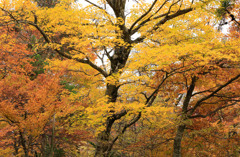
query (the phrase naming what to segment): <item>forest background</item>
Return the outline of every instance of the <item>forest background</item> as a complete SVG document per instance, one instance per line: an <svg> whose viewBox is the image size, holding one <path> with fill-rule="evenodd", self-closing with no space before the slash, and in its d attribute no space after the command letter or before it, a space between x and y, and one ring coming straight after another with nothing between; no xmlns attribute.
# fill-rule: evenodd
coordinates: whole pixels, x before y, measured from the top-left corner
<svg viewBox="0 0 240 157"><path fill-rule="evenodd" d="M111 157L124 156L128 157L149 156L172 156L176 157L185 156L240 156L240 114L239 110L240 84L240 37L240 0L203 0L199 1L185 0L155 0L151 1L141 0L100 0L96 1L84 0L85 5L81 5L82 0L78 1L68 0L0 0L0 139L0 156L48 157L79 156ZM226 30L223 35L221 29L225 26Z"/></svg>

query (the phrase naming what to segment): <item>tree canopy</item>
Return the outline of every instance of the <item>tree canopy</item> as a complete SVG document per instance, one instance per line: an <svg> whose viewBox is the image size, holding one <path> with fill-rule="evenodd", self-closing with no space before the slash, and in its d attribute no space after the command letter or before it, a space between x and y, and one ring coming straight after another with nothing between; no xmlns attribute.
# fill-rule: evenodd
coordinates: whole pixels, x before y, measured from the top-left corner
<svg viewBox="0 0 240 157"><path fill-rule="evenodd" d="M190 1L176 0L154 0L150 1L138 0L101 0L97 1L85 0L76 1L72 0L2 0L0 4L0 113L0 155L7 156L93 156L97 157L122 156L172 156L176 157L185 156L239 156L239 122L240 74L239 1L225 0ZM222 33L218 28L227 25L228 33Z"/></svg>

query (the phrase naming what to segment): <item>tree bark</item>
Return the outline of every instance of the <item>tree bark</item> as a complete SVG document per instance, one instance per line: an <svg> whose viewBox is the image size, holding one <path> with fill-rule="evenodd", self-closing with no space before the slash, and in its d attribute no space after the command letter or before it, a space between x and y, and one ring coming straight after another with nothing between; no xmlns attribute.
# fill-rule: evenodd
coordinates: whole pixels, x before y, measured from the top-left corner
<svg viewBox="0 0 240 157"><path fill-rule="evenodd" d="M96 146L95 157L108 157L110 152L108 149L109 147L109 141L108 143L109 139L109 134L108 134L105 132L101 132L98 136L99 140L98 138L98 142Z"/></svg>
<svg viewBox="0 0 240 157"><path fill-rule="evenodd" d="M124 110L118 113L117 113L113 110L114 111L109 111L113 113L113 115L107 118L107 120L105 124L105 130L98 135L96 146L95 157L107 157L110 155L112 147L112 143L110 139L111 130L115 120L119 119L123 116L127 114L128 113ZM111 65L110 76L119 72L119 70L125 67L129 54L131 50L131 47L126 47L122 46L120 47L116 47L114 51L114 54L110 60L111 60ZM107 84L106 87L106 91L105 95L108 96L108 101L109 103L113 103L117 101L118 93L119 86L115 84Z"/></svg>
<svg viewBox="0 0 240 157"><path fill-rule="evenodd" d="M108 96L108 102L116 102L118 95L118 91L119 87L115 85L109 84L107 84L106 94L104 94Z"/></svg>
<svg viewBox="0 0 240 157"><path fill-rule="evenodd" d="M119 113L115 113L111 116L107 118L105 129L105 130L98 135L97 140L96 146L95 157L108 157L110 154L111 150L111 146L110 137L112 125L114 124L115 120L119 119L126 114L125 112L121 112ZM116 102L118 95L118 91L119 87L115 85L109 84L107 84L106 94L109 98L108 99L109 104L111 102ZM115 111L110 111L113 112Z"/></svg>
<svg viewBox="0 0 240 157"><path fill-rule="evenodd" d="M23 138L23 134L20 130L19 132L20 136L20 141L24 151L25 157L29 157L28 152L27 146L26 145L26 141L24 137Z"/></svg>
<svg viewBox="0 0 240 157"><path fill-rule="evenodd" d="M14 138L14 146L13 144L14 148L15 151L14 152L15 157L16 156L17 156L19 152L19 147L18 143L17 138Z"/></svg>
<svg viewBox="0 0 240 157"><path fill-rule="evenodd" d="M101 132L98 136L97 141L95 155L95 157L108 157L110 154L112 147L112 141L110 141L110 135L112 126L116 120L120 119L122 117L128 113L124 110L120 111L122 112L115 113L111 116L107 118L105 130Z"/></svg>
<svg viewBox="0 0 240 157"><path fill-rule="evenodd" d="M188 88L186 96L183 103L182 112L181 118L183 122L188 119L186 114L187 114L189 104L192 97L193 92L195 87L195 84L197 80L197 78L195 75L193 78L192 76L192 80L191 83L189 87L186 88ZM181 143L184 133L185 127L186 129L186 124L180 124L177 129L177 132L174 140L174 144L173 157L181 157Z"/></svg>
<svg viewBox="0 0 240 157"><path fill-rule="evenodd" d="M180 125L179 127L178 125L177 133L174 140L174 146L173 157L181 157L181 143L183 136L186 125Z"/></svg>

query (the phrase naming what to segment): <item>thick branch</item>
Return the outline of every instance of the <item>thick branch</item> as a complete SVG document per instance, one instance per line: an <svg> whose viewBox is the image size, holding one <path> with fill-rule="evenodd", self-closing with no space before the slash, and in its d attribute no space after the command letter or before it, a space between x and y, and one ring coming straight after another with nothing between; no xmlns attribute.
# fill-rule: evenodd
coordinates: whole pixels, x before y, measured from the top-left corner
<svg viewBox="0 0 240 157"><path fill-rule="evenodd" d="M187 94L184 100L183 105L183 109L182 107L183 113L184 113L188 112L187 111L188 106L190 101L191 100L193 91L194 91L195 85L197 78L194 76L192 79L192 81L189 88L188 89Z"/></svg>
<svg viewBox="0 0 240 157"><path fill-rule="evenodd" d="M139 112L138 115L127 124L126 123L122 130L113 140L109 148L109 150L111 150L113 145L114 145L114 144L118 139L120 135L124 134L124 133L126 130L128 128L137 122L141 117L141 112Z"/></svg>
<svg viewBox="0 0 240 157"><path fill-rule="evenodd" d="M85 59L73 58L72 56L60 51L56 49L54 49L58 54L68 59L71 59L81 63L87 64L91 66L93 68L98 71L105 77L109 76L108 75L107 72L103 70L103 69L99 67L88 59L89 58ZM8 14L9 14L9 15L12 19L18 23L21 23L28 24L35 27L41 34L46 42L49 43L51 42L47 35L45 33L36 23L36 18L37 18L35 14L34 18L35 16L35 21L34 23L30 21L21 20L17 20L10 12L2 8L0 9L2 10Z"/></svg>
<svg viewBox="0 0 240 157"><path fill-rule="evenodd" d="M139 112L137 116L130 121L129 123L125 124L125 125L122 130L114 139L111 144L109 149L111 150L112 147L114 143L118 140L119 136L123 134L126 130L128 128L134 124L141 118L142 112ZM146 97L147 98L146 103L145 103L147 107L150 107L156 98L156 96L160 88L165 81L168 77L168 75L166 75L163 79L162 81L154 91L148 98ZM123 112L126 113L127 115L127 112Z"/></svg>
<svg viewBox="0 0 240 157"><path fill-rule="evenodd" d="M81 63L87 64L89 65L94 69L98 71L105 77L109 76L108 75L107 72L106 72L101 68L99 67L88 59L88 57L86 60L77 58L73 58L72 56L60 51L56 49L54 50L60 55L68 59L71 59Z"/></svg>
<svg viewBox="0 0 240 157"><path fill-rule="evenodd" d="M153 103L156 98L157 95L160 89L160 88L169 76L167 73L166 75L161 82L154 91L147 99L146 103L147 107L150 107Z"/></svg>

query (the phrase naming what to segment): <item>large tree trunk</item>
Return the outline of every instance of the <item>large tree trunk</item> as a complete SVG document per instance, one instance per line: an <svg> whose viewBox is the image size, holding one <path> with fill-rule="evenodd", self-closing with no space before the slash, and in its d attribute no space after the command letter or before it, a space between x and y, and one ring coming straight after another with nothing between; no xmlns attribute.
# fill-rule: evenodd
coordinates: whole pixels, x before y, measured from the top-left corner
<svg viewBox="0 0 240 157"><path fill-rule="evenodd" d="M95 157L108 157L110 153L109 146L110 148L109 139L109 134L105 133L107 132L103 132L99 134L98 137L98 142L96 146Z"/></svg>
<svg viewBox="0 0 240 157"><path fill-rule="evenodd" d="M179 127L178 125L177 133L174 140L174 146L173 157L181 157L181 143L184 133L184 132L186 125L180 125Z"/></svg>
<svg viewBox="0 0 240 157"><path fill-rule="evenodd" d="M112 116L108 117L105 126L105 130L98 135L97 140L96 146L95 157L108 157L110 154L112 148L111 144L110 137L112 126L114 124L115 120L120 119L124 114L125 116L125 112L115 113L114 112L116 111L109 111L114 113ZM119 86L118 86L111 84L107 84L106 89L106 95L108 96L108 100L109 104L111 101L112 103L116 102L118 96L118 92Z"/></svg>
<svg viewBox="0 0 240 157"><path fill-rule="evenodd" d="M105 130L98 135L96 146L95 157L105 157L109 156L112 148L112 142L110 139L111 130L115 120L119 119L123 116L126 115L127 112L124 110L120 112L116 112L113 110L109 112L113 112L112 116L108 117L107 120L105 124ZM124 68L126 64L129 54L131 50L131 47L127 47L121 46L120 47L116 47L114 51L114 54L110 60L111 61L111 65L110 76L111 76L118 73L120 69ZM106 96L108 96L108 101L109 103L113 103L117 101L118 93L119 86L113 83L114 84L107 84L106 87Z"/></svg>
<svg viewBox="0 0 240 157"><path fill-rule="evenodd" d="M124 109L123 111L117 113L113 111L109 111L114 113L113 114L113 115L107 118L107 120L105 126L105 130L101 132L98 136L96 146L95 157L107 157L110 155L112 147L112 144L110 138L111 130L113 125L115 121L115 120L119 119L127 113ZM119 87L118 86L107 84L106 94L109 98L109 102L116 102L118 91Z"/></svg>

